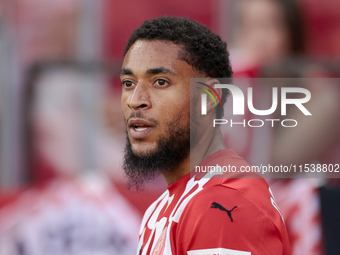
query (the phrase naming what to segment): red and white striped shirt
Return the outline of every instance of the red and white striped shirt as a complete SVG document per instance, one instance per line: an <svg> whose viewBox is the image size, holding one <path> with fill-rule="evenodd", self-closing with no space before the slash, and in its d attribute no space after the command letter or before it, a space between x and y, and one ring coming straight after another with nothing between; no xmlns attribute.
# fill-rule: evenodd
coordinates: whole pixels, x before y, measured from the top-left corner
<svg viewBox="0 0 340 255"><path fill-rule="evenodd" d="M283 219L266 182L263 178L208 178L199 173L192 177L190 173L168 186L168 189L146 210L141 226L137 254L146 255L168 255L172 254L181 255L187 254L192 255L199 254L210 255L214 254L227 255L290 255L291 253L287 234ZM239 169L248 164L232 150L220 150L204 160L199 166L229 166L235 166Z"/></svg>

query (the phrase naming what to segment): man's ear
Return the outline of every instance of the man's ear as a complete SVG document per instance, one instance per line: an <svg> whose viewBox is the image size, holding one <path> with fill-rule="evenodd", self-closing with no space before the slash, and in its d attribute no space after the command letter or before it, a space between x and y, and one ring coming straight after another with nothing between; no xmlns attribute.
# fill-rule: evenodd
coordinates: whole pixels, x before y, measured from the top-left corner
<svg viewBox="0 0 340 255"><path fill-rule="evenodd" d="M214 99L212 99L209 95L207 98L207 112L208 112L215 109L220 104L220 99L222 96L222 88L215 88L215 84L220 84L220 83L217 79L211 78L210 78L204 83L207 85L212 88L209 90ZM216 101L216 105L215 103Z"/></svg>

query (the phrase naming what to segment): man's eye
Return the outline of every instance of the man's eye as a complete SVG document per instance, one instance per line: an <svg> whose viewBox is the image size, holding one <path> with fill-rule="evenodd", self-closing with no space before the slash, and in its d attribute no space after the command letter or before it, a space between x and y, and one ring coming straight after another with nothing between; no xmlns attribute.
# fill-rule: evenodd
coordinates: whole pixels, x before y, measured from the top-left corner
<svg viewBox="0 0 340 255"><path fill-rule="evenodd" d="M131 87L133 84L131 81L123 81L122 83L122 87L123 86L127 88Z"/></svg>
<svg viewBox="0 0 340 255"><path fill-rule="evenodd" d="M168 84L168 82L167 81L162 79L158 79L156 82L157 85L160 86L164 86Z"/></svg>

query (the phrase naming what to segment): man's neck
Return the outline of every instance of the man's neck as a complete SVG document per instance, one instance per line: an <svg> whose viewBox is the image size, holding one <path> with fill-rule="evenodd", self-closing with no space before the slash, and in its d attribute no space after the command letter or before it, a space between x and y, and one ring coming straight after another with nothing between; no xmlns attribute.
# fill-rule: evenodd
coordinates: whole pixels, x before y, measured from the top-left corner
<svg viewBox="0 0 340 255"><path fill-rule="evenodd" d="M163 176L167 184L169 185L175 182L190 172L193 168L201 163L205 159L209 156L216 152L220 150L227 149L224 143L222 135L220 129L215 129L214 132L206 132L198 142L194 149L191 150L188 158L187 158L174 170L167 172L162 173Z"/></svg>

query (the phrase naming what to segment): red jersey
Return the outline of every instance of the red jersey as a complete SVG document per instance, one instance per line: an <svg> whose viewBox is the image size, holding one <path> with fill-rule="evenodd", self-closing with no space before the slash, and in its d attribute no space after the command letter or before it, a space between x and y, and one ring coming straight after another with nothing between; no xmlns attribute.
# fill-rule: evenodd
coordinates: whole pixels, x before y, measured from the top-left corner
<svg viewBox="0 0 340 255"><path fill-rule="evenodd" d="M263 178L202 178L188 174L167 187L168 188L145 212L141 226L137 254L146 255L171 255L211 255L215 254L224 255L290 255L291 253L287 234L283 219L270 191L269 186ZM238 167L247 166L247 163L232 150L220 150L204 160L199 166L231 165Z"/></svg>

